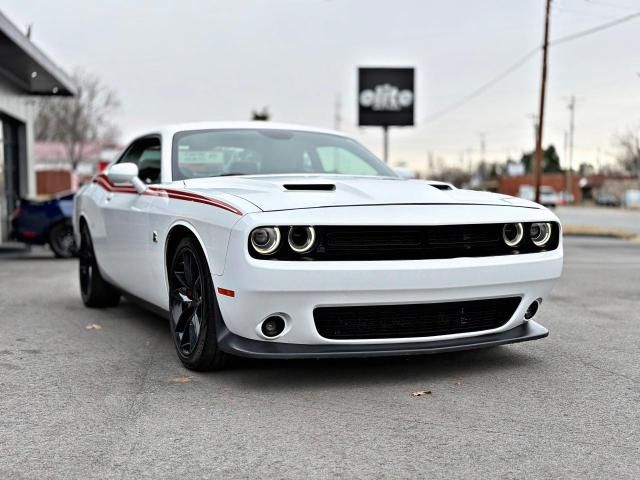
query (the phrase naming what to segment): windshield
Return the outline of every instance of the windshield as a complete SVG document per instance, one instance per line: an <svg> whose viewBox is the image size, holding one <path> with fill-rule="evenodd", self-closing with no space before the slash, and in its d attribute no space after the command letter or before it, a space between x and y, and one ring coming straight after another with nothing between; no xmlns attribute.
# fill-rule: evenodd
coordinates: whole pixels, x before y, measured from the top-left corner
<svg viewBox="0 0 640 480"><path fill-rule="evenodd" d="M226 130L192 131L177 133L174 137L172 167L174 180L231 175L293 174L336 174L398 177L393 171L357 142L337 135L299 131L256 129L230 129Z"/></svg>

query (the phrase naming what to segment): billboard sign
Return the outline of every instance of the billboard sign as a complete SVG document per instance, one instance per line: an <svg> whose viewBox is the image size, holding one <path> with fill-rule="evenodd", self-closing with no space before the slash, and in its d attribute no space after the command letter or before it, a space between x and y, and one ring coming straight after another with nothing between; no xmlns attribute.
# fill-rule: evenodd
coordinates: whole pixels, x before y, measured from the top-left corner
<svg viewBox="0 0 640 480"><path fill-rule="evenodd" d="M414 68L368 68L360 67L358 71L358 98L359 126L414 126L414 105L415 101L414 78Z"/></svg>

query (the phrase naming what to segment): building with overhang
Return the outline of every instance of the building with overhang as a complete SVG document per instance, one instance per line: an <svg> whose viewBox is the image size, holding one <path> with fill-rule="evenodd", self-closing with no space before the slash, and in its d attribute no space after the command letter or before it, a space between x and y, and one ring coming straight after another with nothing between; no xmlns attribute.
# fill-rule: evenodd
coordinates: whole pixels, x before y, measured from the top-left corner
<svg viewBox="0 0 640 480"><path fill-rule="evenodd" d="M35 97L44 95L73 96L75 92L71 79L0 11L0 200L0 242L6 240L9 232L9 217L15 208L19 198L33 196L36 191L36 180L34 164L34 131L33 126L36 106Z"/></svg>

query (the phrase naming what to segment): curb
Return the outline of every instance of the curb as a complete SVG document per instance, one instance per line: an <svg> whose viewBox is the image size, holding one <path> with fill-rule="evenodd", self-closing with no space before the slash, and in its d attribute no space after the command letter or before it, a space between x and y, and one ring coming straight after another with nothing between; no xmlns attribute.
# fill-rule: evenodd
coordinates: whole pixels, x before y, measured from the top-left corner
<svg viewBox="0 0 640 480"><path fill-rule="evenodd" d="M589 226L573 225L563 225L562 229L565 236L582 236L606 238L615 238L627 240L640 240L640 235L636 233L623 230Z"/></svg>

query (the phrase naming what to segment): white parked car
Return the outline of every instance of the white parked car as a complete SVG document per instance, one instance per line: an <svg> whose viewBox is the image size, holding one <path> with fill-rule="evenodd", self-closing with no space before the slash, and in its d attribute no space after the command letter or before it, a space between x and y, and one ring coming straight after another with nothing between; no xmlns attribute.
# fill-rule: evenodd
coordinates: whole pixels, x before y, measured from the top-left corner
<svg viewBox="0 0 640 480"><path fill-rule="evenodd" d="M414 179L416 178L416 174L414 171L407 167L401 166L396 166L398 167L393 167L393 171L400 177L406 179Z"/></svg>
<svg viewBox="0 0 640 480"><path fill-rule="evenodd" d="M540 186L540 204L549 208L555 208L561 201L561 200L558 194L551 186ZM524 184L519 187L518 197L535 202L535 186Z"/></svg>
<svg viewBox="0 0 640 480"><path fill-rule="evenodd" d="M502 195L456 189L447 184L402 179L356 141L337 132L265 123L209 123L172 126L155 130L133 141L118 159L79 192L75 200L74 225L80 247L80 282L82 299L88 307L116 306L122 293L169 317L177 354L186 367L198 370L221 368L234 355L261 358L367 356L430 353L492 346L546 337L548 331L532 319L561 273L563 257L560 222L552 212L528 201Z"/></svg>

